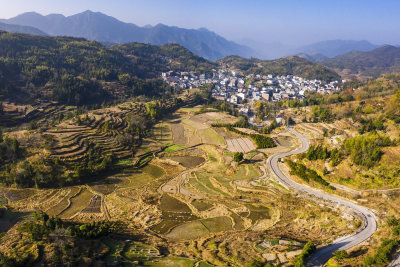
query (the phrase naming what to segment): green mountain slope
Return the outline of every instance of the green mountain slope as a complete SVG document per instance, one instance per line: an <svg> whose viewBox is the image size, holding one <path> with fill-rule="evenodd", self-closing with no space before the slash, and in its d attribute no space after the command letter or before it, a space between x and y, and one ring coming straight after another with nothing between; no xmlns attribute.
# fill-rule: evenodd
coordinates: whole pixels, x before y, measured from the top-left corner
<svg viewBox="0 0 400 267"><path fill-rule="evenodd" d="M335 70L341 73L342 76L349 77L356 75L362 78L375 78L385 73L400 72L400 48L388 45L366 52L352 52L329 59L325 59L317 60L317 62Z"/></svg>
<svg viewBox="0 0 400 267"><path fill-rule="evenodd" d="M159 79L161 72L171 69L187 70L204 70L216 65L200 57L196 56L186 49L178 45L167 45L160 47L150 45L130 44L123 46L108 48L97 42L71 37L46 37L0 32L0 98L28 102L37 99L53 100L68 104L79 105L93 103L99 103L117 98L139 95L156 96L170 93L171 89Z"/></svg>
<svg viewBox="0 0 400 267"><path fill-rule="evenodd" d="M236 56L230 56L220 60L217 62L223 66L231 67L243 72L245 74L251 74L251 73L263 75L271 74L276 75L295 75L309 79L317 79L325 81L341 80L341 78L338 74L324 66L316 64L303 58L295 56L288 57L275 60L261 60L253 58L249 59Z"/></svg>
<svg viewBox="0 0 400 267"><path fill-rule="evenodd" d="M112 47L113 50L118 51L127 56L134 65L138 66L140 73L150 73L155 76L159 76L161 71L164 72L171 70L176 71L194 71L200 73L208 72L218 67L217 63L205 59L196 55L178 44L168 44L159 46L155 46L147 44L137 43L128 43L130 44L119 45Z"/></svg>

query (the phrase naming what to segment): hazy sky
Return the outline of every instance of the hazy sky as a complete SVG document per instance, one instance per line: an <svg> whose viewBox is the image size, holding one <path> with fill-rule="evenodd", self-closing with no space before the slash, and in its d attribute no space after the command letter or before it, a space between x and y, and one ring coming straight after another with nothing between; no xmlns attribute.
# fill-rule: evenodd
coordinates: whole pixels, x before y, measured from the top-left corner
<svg viewBox="0 0 400 267"><path fill-rule="evenodd" d="M287 44L308 44L316 41L337 39L367 40L379 44L400 44L400 0L395 0L0 0L0 18L9 18L24 12L33 11L46 15L52 13L60 13L66 15L70 15L87 10L98 11L105 13L125 22L131 22L139 25L154 24L160 23L188 28L196 28L205 27L231 40L237 40L248 38L263 42L281 42Z"/></svg>

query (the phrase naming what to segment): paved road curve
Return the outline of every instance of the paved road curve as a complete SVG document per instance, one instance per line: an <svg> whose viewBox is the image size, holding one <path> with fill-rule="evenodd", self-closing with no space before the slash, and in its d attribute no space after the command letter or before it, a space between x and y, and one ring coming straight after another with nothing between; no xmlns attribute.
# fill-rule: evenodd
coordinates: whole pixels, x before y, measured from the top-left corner
<svg viewBox="0 0 400 267"><path fill-rule="evenodd" d="M390 267L400 267L400 253L399 253L392 262L389 266Z"/></svg>
<svg viewBox="0 0 400 267"><path fill-rule="evenodd" d="M326 200L346 206L364 216L366 224L362 230L352 235L341 238L326 246L320 248L313 254L311 256L308 261L307 266L321 266L332 257L332 252L339 250L347 250L361 243L373 235L377 228L377 224L373 213L369 210L350 201L312 188L305 185L298 184L283 174L278 165L278 159L297 154L305 153L308 150L310 145L308 140L303 136L298 133L292 128L287 129L296 136L302 142L302 147L292 151L279 154L272 156L269 162L271 170L274 172L278 179L288 186L294 189L322 199Z"/></svg>

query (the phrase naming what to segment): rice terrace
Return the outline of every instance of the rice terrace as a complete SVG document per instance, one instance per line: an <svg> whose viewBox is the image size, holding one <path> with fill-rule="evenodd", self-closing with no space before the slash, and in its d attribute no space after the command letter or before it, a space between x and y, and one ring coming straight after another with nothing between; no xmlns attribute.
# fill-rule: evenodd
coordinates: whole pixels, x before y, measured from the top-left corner
<svg viewBox="0 0 400 267"><path fill-rule="evenodd" d="M118 235L105 238L98 244L106 250L105 259L110 263L115 260L118 249L118 259L128 263L141 262L158 266L169 266L168 261L190 267L200 255L203 260L198 264L241 264L247 262L249 255L287 264L302 251L301 246L285 253L288 247L304 242L298 235L299 230L306 235L311 235L314 243L324 242L326 236L340 236L351 233L358 217L343 217L337 209L321 211L320 206L306 198L297 199L282 186L266 166L268 155L291 150L297 145L296 139L286 133L284 128L277 128L272 135L275 144L270 148L257 148L257 143L243 133L251 135L243 127L231 132L228 128L212 126L221 122L235 123L239 118L220 112L200 112L202 107L183 107L157 122L135 152L118 143L116 136L128 128L131 115L142 112L147 108L141 105L122 104L112 108L93 111L50 128L42 134L50 146L46 153L50 153L49 157L62 162L65 167L83 161L98 149L113 156L118 161L119 171L101 174L101 180L87 182L76 186L72 185L61 189L1 189L1 194L9 206L21 212L40 211L63 220L83 223L109 221L119 221L126 224L125 234L140 235L136 241L122 241ZM244 152L244 161L239 164L233 160L236 152ZM278 246L265 246L271 238L283 244ZM165 246L166 241L170 251L166 256L160 249ZM148 250L138 247L150 246ZM215 251L223 248L224 253ZM21 132L22 137L28 133Z"/></svg>

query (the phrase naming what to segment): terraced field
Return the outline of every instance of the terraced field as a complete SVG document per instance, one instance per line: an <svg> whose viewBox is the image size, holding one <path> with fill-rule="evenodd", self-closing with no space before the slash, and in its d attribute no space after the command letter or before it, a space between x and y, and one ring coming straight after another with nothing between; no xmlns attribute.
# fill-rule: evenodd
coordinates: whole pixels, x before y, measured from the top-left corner
<svg viewBox="0 0 400 267"><path fill-rule="evenodd" d="M134 263L156 266L245 266L251 258L268 259L263 255L274 253L270 248L262 249L257 248L269 235L284 236L290 240L297 238L297 232L304 233L301 238L311 235L316 243L326 242L327 236L331 238L349 233L348 220L335 211L324 211L324 216L314 216L322 208L306 199L299 199L293 196L273 179L266 169L268 153L257 150L252 142L223 128L213 128L211 124L221 120L234 120L229 115L215 112L195 115L196 109L183 108L155 126L133 154L131 149L121 146L115 138L127 129L127 114L133 112L146 112L145 106L139 104L113 107L89 112L88 116L67 120L57 126L48 128L44 134L52 137L53 141L48 149L51 158L76 167L89 158L93 143L100 147L102 154L113 154L120 169L88 184L57 189L7 189L4 194L9 206L19 210L41 210L52 216L75 222L90 222L108 220L122 221L126 226L121 232L100 240L107 249L104 256L105 261L111 266L115 260L127 265ZM275 150L289 149L296 142L289 137L279 137L279 146ZM245 152L245 160L239 164L233 161L233 152ZM335 223L326 226L327 216ZM277 258L273 263L281 263Z"/></svg>
<svg viewBox="0 0 400 267"><path fill-rule="evenodd" d="M128 125L124 117L126 114L122 112L115 113L113 112L109 112L102 116L92 114L88 116L89 120L80 125L72 122L66 122L57 127L47 131L46 134L52 135L57 143L51 148L51 153L53 157L62 160L71 164L76 164L85 159L91 142L101 147L105 154L112 154L120 159L132 157L132 152L130 149L119 144L115 138L119 134L120 134L126 129ZM106 128L111 130L104 131L105 126Z"/></svg>
<svg viewBox="0 0 400 267"><path fill-rule="evenodd" d="M2 102L3 110L4 112L0 113L0 127L14 127L22 124L26 124L34 121L38 123L49 121L53 119L59 118L60 114L62 116L72 111L73 107L66 106L55 103L50 103L46 102L42 103L37 103L30 105L18 105L14 103L6 102Z"/></svg>

